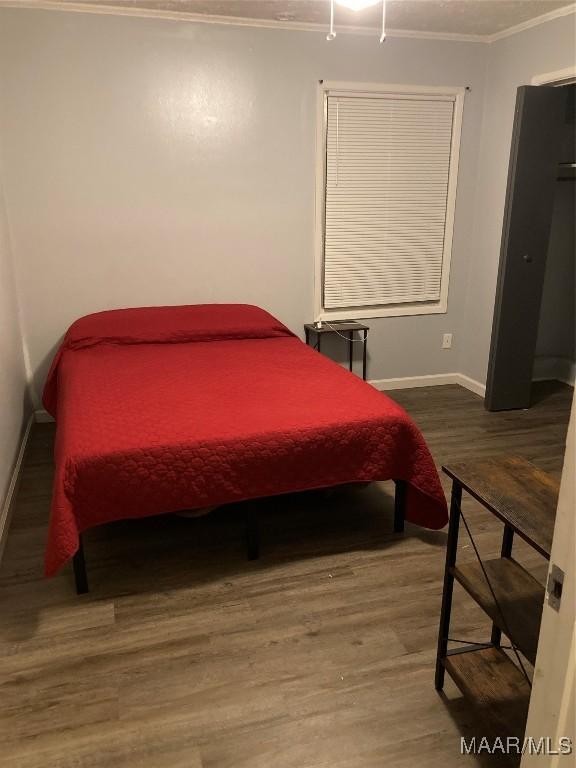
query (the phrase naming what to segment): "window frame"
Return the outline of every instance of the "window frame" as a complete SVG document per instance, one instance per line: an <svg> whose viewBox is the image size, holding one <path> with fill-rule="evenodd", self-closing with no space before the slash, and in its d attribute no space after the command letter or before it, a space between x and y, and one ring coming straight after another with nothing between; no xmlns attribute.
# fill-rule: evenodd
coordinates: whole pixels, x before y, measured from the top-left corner
<svg viewBox="0 0 576 768"><path fill-rule="evenodd" d="M466 88L457 86L420 86L382 83L365 83L334 81L320 81L317 92L316 182L315 229L314 320L334 320L408 316L446 313L448 306L448 294L452 249L464 100ZM440 298L437 302L424 302L328 309L323 307L323 286L326 186L326 144L328 95L333 92L344 95L348 92L357 95L364 93L371 94L414 94L448 96L454 99L454 109L446 210L446 221L442 263Z"/></svg>

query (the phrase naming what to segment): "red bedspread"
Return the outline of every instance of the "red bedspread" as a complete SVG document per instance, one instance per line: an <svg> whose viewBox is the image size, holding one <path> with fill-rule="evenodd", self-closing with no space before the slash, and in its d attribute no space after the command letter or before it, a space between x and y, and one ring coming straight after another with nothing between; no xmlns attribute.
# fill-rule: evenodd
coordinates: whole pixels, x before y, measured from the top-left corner
<svg viewBox="0 0 576 768"><path fill-rule="evenodd" d="M108 311L83 318L71 326L54 361L44 391L44 407L57 418L56 469L46 560L46 574L51 575L77 551L81 531L109 521L224 504L241 500L353 482L393 479L407 480L406 519L429 528L441 528L447 521L446 504L434 464L420 431L400 406L338 365L309 348L269 314L249 305L198 305Z"/></svg>

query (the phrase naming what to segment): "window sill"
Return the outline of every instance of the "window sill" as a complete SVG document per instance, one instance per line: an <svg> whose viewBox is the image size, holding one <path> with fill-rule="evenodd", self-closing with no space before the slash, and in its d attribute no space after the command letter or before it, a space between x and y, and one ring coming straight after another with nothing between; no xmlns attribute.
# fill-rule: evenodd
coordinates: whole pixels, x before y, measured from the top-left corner
<svg viewBox="0 0 576 768"><path fill-rule="evenodd" d="M339 309L321 309L316 319L329 321L331 320L360 319L425 315L434 314L445 314L447 311L447 301L441 301L428 304L411 304L393 305L378 307L370 307Z"/></svg>

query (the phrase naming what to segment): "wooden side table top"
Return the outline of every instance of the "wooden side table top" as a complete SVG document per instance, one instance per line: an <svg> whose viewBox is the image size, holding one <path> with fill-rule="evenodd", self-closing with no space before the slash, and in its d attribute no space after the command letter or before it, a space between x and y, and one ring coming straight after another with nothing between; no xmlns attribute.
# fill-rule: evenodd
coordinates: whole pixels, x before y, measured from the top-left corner
<svg viewBox="0 0 576 768"><path fill-rule="evenodd" d="M496 457L451 464L442 467L443 471L492 513L509 526L546 558L550 557L559 491L559 482L521 457Z"/></svg>

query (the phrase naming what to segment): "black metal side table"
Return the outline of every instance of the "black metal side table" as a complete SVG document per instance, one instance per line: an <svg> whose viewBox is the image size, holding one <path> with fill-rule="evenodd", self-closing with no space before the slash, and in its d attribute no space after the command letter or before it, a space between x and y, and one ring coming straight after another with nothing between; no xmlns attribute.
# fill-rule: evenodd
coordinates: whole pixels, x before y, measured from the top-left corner
<svg viewBox="0 0 576 768"><path fill-rule="evenodd" d="M367 365L367 339L369 327L355 321L337 321L328 323L323 321L321 328L317 328L314 324L309 323L304 325L306 344L310 345L311 332L316 335L316 341L315 346L320 353L321 349L321 339L323 335L333 333L342 336L348 340L349 352L349 370L353 371L353 353L355 340L353 335L358 332L363 333L363 337L361 338L363 355L362 366L362 378L366 381Z"/></svg>

